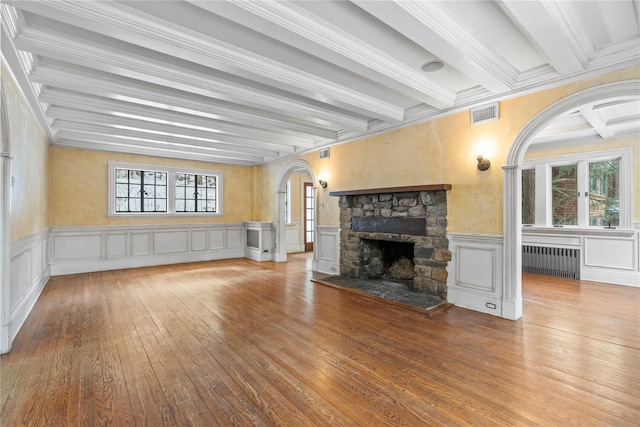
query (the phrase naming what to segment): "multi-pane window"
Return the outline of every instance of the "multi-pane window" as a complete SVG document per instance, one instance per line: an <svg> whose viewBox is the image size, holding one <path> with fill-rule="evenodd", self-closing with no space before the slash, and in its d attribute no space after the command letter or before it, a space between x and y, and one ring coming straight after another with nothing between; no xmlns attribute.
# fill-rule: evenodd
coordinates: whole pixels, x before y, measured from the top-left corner
<svg viewBox="0 0 640 427"><path fill-rule="evenodd" d="M628 202L631 196L631 151L626 148L604 152L564 156L556 158L538 159L526 162L522 172L522 224L527 225L562 227L566 226L614 228L622 226L631 228L632 206ZM627 199L620 194L628 194Z"/></svg>
<svg viewBox="0 0 640 427"><path fill-rule="evenodd" d="M115 212L167 212L167 172L161 172L142 170L122 169L118 168L115 170L116 180L116 201Z"/></svg>
<svg viewBox="0 0 640 427"><path fill-rule="evenodd" d="M536 199L535 194L535 168L522 169L522 224L529 225L535 224L535 203Z"/></svg>
<svg viewBox="0 0 640 427"><path fill-rule="evenodd" d="M594 162L589 163L589 176L590 180L589 197L589 225L596 226L606 226L610 227L619 225L620 201L619 197L620 165L619 160L608 160L610 161Z"/></svg>
<svg viewBox="0 0 640 427"><path fill-rule="evenodd" d="M285 215L286 223L292 223L292 189L291 180L288 180L286 184L285 205Z"/></svg>
<svg viewBox="0 0 640 427"><path fill-rule="evenodd" d="M109 216L195 216L222 216L222 187L223 181L221 172L198 170L187 170L168 167L160 167L110 162L109 167Z"/></svg>
<svg viewBox="0 0 640 427"><path fill-rule="evenodd" d="M176 173L175 188L176 192L175 201L175 212L216 212L217 208L217 177L213 176L182 173Z"/></svg>
<svg viewBox="0 0 640 427"><path fill-rule="evenodd" d="M563 225L578 225L578 190L577 167L576 163L571 165L553 166L551 169L551 175L552 223L554 226Z"/></svg>

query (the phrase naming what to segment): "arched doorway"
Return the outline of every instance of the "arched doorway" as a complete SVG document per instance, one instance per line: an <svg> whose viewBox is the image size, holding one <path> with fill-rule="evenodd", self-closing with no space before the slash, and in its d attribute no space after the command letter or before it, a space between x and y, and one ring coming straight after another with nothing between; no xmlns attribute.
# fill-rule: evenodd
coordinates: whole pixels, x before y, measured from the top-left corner
<svg viewBox="0 0 640 427"><path fill-rule="evenodd" d="M287 165L279 175L277 179L276 196L276 244L275 257L274 261L279 262L287 262L286 239L286 219L285 214L286 192L287 181L293 172L302 170L308 173L311 177L311 181L313 184L312 191L316 191L315 183L317 182L317 178L313 170L309 164L301 160L297 160ZM316 260L316 248L314 245L313 254L313 259ZM313 220L313 229L317 224L315 218Z"/></svg>
<svg viewBox="0 0 640 427"><path fill-rule="evenodd" d="M514 320L519 319L522 315L522 282L521 278L522 260L521 252L522 234L521 214L522 216L521 173L525 153L534 137L553 119L569 110L585 104L611 98L632 96L640 99L640 80L629 80L606 84L585 90L569 96L551 105L530 120L517 135L509 150L503 167L504 173L504 219L503 300L503 310L502 317Z"/></svg>
<svg viewBox="0 0 640 427"><path fill-rule="evenodd" d="M5 93L3 85L0 84L0 193L0 354L8 352L11 346L9 327L10 305L9 297L10 283L10 193L11 169L11 161L12 157L11 152L9 132L9 123L6 108Z"/></svg>

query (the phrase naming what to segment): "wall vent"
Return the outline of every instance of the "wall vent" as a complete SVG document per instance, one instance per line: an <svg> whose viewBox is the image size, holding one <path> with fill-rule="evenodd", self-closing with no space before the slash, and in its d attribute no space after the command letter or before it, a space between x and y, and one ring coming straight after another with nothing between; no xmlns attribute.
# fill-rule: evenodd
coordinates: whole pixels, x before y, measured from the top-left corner
<svg viewBox="0 0 640 427"><path fill-rule="evenodd" d="M580 250L578 249L534 246L522 245L522 271L525 272L565 278L580 279Z"/></svg>
<svg viewBox="0 0 640 427"><path fill-rule="evenodd" d="M329 158L330 154L330 149L328 148L324 148L326 149L320 149L318 153L319 153L319 159L322 159Z"/></svg>
<svg viewBox="0 0 640 427"><path fill-rule="evenodd" d="M499 119L499 102L494 103L485 105L477 107L470 109L470 115L471 125L475 125L492 121Z"/></svg>

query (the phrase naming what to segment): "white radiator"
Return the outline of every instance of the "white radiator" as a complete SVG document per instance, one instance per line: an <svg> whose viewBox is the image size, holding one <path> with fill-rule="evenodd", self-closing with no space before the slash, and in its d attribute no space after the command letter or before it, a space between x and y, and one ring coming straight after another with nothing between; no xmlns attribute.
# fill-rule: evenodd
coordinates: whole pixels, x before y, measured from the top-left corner
<svg viewBox="0 0 640 427"><path fill-rule="evenodd" d="M580 279L580 250L567 248L546 247L522 245L522 271L532 273L541 274L559 277L576 279Z"/></svg>

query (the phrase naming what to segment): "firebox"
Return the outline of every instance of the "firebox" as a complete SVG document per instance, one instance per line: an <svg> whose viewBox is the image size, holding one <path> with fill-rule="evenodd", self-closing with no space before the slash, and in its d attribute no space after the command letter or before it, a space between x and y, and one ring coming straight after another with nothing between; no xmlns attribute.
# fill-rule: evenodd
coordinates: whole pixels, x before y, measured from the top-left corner
<svg viewBox="0 0 640 427"><path fill-rule="evenodd" d="M401 280L411 280L414 276L414 243L400 242L379 240L361 239L360 244L360 277L365 278L375 278L380 277Z"/></svg>

